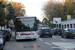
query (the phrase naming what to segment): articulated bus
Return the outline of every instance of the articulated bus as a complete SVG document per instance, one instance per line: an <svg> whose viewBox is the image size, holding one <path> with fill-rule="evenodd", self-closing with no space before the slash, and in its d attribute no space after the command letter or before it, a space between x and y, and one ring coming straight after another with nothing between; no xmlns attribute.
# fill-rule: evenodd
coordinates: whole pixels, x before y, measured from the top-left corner
<svg viewBox="0 0 75 50"><path fill-rule="evenodd" d="M27 39L31 39L36 40L38 38L38 34L36 32L38 28L37 25L37 21L36 17L17 17L15 20L15 36L16 40Z"/></svg>

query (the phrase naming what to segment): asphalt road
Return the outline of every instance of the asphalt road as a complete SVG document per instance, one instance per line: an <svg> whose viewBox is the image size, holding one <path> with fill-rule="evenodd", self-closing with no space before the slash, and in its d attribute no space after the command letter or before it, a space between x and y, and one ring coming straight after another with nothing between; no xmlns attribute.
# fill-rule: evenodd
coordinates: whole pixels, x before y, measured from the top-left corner
<svg viewBox="0 0 75 50"><path fill-rule="evenodd" d="M7 41L4 47L4 50L75 50L75 38L71 39L72 38L66 39L68 38L61 38L61 36L56 35L51 38L49 37L40 38L40 36L36 41L30 40L28 40L16 41L14 36L14 32L13 31L11 39L9 40L11 41Z"/></svg>

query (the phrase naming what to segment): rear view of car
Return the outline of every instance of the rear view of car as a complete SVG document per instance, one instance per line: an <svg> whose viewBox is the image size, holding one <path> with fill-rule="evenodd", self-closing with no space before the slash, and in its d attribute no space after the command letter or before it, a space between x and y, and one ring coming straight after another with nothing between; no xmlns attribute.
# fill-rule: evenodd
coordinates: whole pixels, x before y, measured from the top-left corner
<svg viewBox="0 0 75 50"><path fill-rule="evenodd" d="M11 34L9 30L7 29L3 29L0 31L2 31L5 36L6 34L6 38L5 38L8 42L10 40Z"/></svg>
<svg viewBox="0 0 75 50"><path fill-rule="evenodd" d="M56 28L54 31L54 35L57 35L55 34L60 35L62 34L62 30L60 28Z"/></svg>
<svg viewBox="0 0 75 50"><path fill-rule="evenodd" d="M68 28L64 30L64 34L62 34L62 37L66 36L64 37L68 38L71 37L71 38L75 37L75 28Z"/></svg>
<svg viewBox="0 0 75 50"><path fill-rule="evenodd" d="M47 36L52 37L52 33L50 29L44 28L46 29L42 29L41 32L40 37L42 37Z"/></svg>

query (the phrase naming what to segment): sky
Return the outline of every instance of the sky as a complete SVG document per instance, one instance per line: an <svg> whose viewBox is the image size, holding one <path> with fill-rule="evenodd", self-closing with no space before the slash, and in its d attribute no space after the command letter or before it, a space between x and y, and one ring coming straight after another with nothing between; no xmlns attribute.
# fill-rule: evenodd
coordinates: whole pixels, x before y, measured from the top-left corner
<svg viewBox="0 0 75 50"><path fill-rule="evenodd" d="M47 0L13 0L11 1L22 2L20 3L24 4L26 12L26 15L29 16L36 16L37 18L38 19L42 21L43 18L41 14L42 14L42 8L45 2L49 1ZM10 1L12 0L8 0Z"/></svg>
<svg viewBox="0 0 75 50"><path fill-rule="evenodd" d="M11 1L22 2L20 3L24 4L26 12L27 17L28 16L36 16L38 20L39 19L41 22L43 18L42 15L43 10L42 12L43 5L46 4L44 3L50 0L13 0ZM12 0L8 0L10 1Z"/></svg>

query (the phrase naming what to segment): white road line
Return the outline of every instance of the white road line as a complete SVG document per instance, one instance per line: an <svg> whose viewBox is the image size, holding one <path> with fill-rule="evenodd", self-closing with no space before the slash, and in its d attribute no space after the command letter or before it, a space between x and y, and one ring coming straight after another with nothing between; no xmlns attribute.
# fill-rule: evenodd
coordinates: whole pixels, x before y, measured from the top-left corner
<svg viewBox="0 0 75 50"><path fill-rule="evenodd" d="M44 42L48 45L52 45L50 43L46 42Z"/></svg>
<svg viewBox="0 0 75 50"><path fill-rule="evenodd" d="M53 36L53 38L56 38L56 36Z"/></svg>
<svg viewBox="0 0 75 50"><path fill-rule="evenodd" d="M61 39L59 40L66 41L65 39Z"/></svg>
<svg viewBox="0 0 75 50"><path fill-rule="evenodd" d="M63 50L74 50L75 46L75 44L68 42L52 42L52 44L58 46Z"/></svg>
<svg viewBox="0 0 75 50"><path fill-rule="evenodd" d="M43 40L39 38L40 41L44 41Z"/></svg>
<svg viewBox="0 0 75 50"><path fill-rule="evenodd" d="M8 47L7 45L6 50L8 50L9 45Z"/></svg>

